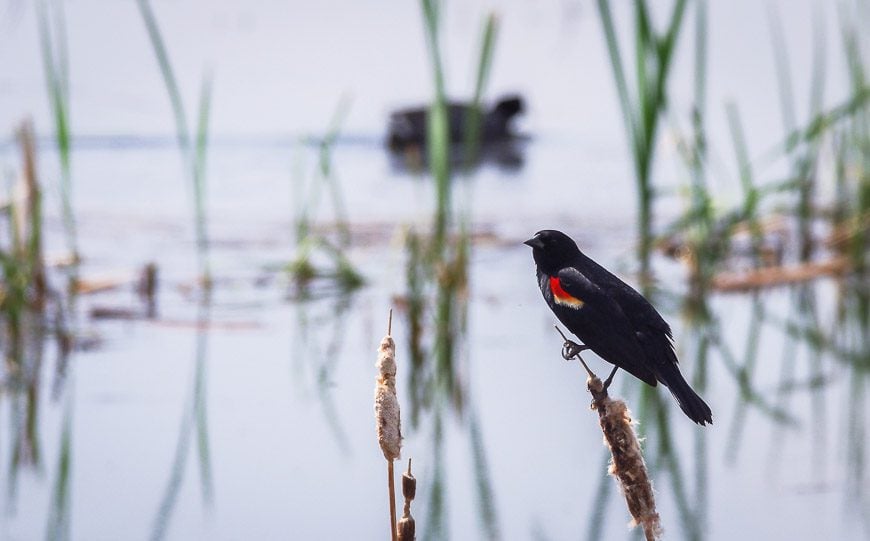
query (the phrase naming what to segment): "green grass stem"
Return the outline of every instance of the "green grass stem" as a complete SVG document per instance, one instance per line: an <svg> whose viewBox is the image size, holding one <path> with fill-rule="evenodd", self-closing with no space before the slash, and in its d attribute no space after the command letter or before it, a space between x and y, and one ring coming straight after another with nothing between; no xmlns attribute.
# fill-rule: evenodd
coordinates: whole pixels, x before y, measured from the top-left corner
<svg viewBox="0 0 870 541"><path fill-rule="evenodd" d="M643 281L647 282L650 277L653 242L654 199L655 195L652 177L659 121L668 104L667 85L676 44L682 27L687 4L686 0L676 0L663 33L659 33L653 28L649 10L644 0L634 0L634 49L635 71L634 88L630 87L609 2L605 0L597 0L598 11L604 34L633 162L638 198L638 258Z"/></svg>
<svg viewBox="0 0 870 541"><path fill-rule="evenodd" d="M172 108L176 127L176 137L185 168L189 175L193 194L193 214L196 239L199 275L206 289L210 288L211 280L208 245L208 228L205 199L206 183L205 170L207 143L207 134L211 96L211 77L206 77L202 83L197 128L196 134L192 137L188 125L187 117L179 86L156 18L148 0L137 0L137 4L156 57Z"/></svg>
<svg viewBox="0 0 870 541"><path fill-rule="evenodd" d="M434 179L436 188L435 249L438 253L443 249L451 216L450 153L448 107L439 39L441 6L439 0L420 0L424 17L424 26L434 84L434 94L428 115L427 130L428 153L430 170Z"/></svg>
<svg viewBox="0 0 870 541"><path fill-rule="evenodd" d="M498 29L498 19L495 14L490 14L486 19L481 39L480 52L477 66L474 93L469 106L469 113L465 125L464 162L466 172L478 160L481 143L480 137L483 114L482 109L482 101L485 89L489 80L494 52L495 41Z"/></svg>
<svg viewBox="0 0 870 541"><path fill-rule="evenodd" d="M68 44L63 4L59 1L37 0L36 5L39 38L48 95L54 123L55 141L60 159L60 175L59 190L61 198L61 211L67 245L74 262L78 262L77 229L72 202L72 178L71 157L72 135L70 125L70 106ZM52 29L49 11L54 15L54 33ZM72 265L73 273L77 273L77 265Z"/></svg>
<svg viewBox="0 0 870 541"><path fill-rule="evenodd" d="M211 270L208 256L209 250L209 238L207 229L208 221L206 198L207 194L206 174L208 139L208 132L210 116L212 91L212 77L206 77L202 83L200 94L195 153L192 166L192 173L194 193L196 238L197 246L200 257L200 275L208 282L211 278Z"/></svg>

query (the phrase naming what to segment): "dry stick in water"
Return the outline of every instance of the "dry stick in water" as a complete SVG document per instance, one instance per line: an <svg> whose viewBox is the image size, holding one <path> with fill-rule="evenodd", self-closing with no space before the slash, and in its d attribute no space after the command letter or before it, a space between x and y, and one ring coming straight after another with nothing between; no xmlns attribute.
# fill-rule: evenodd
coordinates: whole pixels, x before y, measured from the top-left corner
<svg viewBox="0 0 870 541"><path fill-rule="evenodd" d="M21 203L16 210L16 218L18 222L19 241L23 252L22 256L29 265L31 274L30 278L33 286L32 306L40 310L44 307L48 289L42 251L42 236L41 232L42 222L42 191L39 185L36 170L36 142L32 121L27 121L22 124L17 133L22 150L23 170L23 176L21 184L22 198Z"/></svg>
<svg viewBox="0 0 870 541"><path fill-rule="evenodd" d="M633 519L629 526L641 525L647 541L652 541L661 537L662 529L659 516L656 510L654 494L644 461L640 444L634 431L630 412L624 401L610 398L602 382L588 367L577 352L577 344L567 339L557 327L564 340L563 357L567 359L578 358L588 373L587 388L593 397L592 408L598 411L600 425L604 435L604 440L612 455L609 471L618 481Z"/></svg>
<svg viewBox="0 0 870 541"><path fill-rule="evenodd" d="M401 450L400 412L395 388L396 376L395 345L391 335L391 329L392 309L389 316L388 333L381 341L378 351L377 367L379 373L376 385L375 400L375 414L377 425L377 435L379 444L388 464L388 473L391 539L397 541L395 492L394 485L394 460L399 458Z"/></svg>
<svg viewBox="0 0 870 541"><path fill-rule="evenodd" d="M408 459L408 470L403 474L402 481L402 489L404 500L403 514L398 524L398 541L415 541L415 521L410 512L411 503L415 497L416 491L416 480L411 473L411 459Z"/></svg>

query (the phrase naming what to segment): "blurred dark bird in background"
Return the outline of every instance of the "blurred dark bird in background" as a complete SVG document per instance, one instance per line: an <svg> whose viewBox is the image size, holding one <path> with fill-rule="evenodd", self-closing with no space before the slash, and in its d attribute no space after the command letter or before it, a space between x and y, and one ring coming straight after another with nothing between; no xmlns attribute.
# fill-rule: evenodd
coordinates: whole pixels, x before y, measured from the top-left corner
<svg viewBox="0 0 870 541"><path fill-rule="evenodd" d="M525 111L525 105L521 95L511 94L503 97L488 109L483 111L480 122L480 160L490 160L510 168L516 168L522 164L522 157L516 143L522 138L515 130L515 119ZM429 107L421 106L396 111L390 114L386 144L390 150L404 158L407 165L420 166L425 164L425 150L428 136L427 125ZM448 106L449 140L451 147L451 162L462 163L462 152L467 130L472 117L472 109L470 104L461 102L450 102Z"/></svg>

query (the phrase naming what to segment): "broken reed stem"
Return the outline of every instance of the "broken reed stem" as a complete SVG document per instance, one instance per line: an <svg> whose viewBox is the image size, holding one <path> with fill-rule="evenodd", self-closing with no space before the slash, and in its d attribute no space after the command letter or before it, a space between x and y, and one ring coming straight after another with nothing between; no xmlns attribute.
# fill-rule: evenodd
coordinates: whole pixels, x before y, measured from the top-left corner
<svg viewBox="0 0 870 541"><path fill-rule="evenodd" d="M378 442L388 464L388 473L391 537L393 541L397 540L394 470L393 461L400 457L401 449L401 438L400 413L395 384L396 378L395 343L390 335L391 327L392 311L390 311L388 327L388 333L382 340L378 349L378 357L376 365L378 369L375 397L375 409L376 425Z"/></svg>
<svg viewBox="0 0 870 541"><path fill-rule="evenodd" d="M835 276L848 272L850 265L848 258L844 257L836 257L826 261L801 263L796 265L758 268L743 272L723 272L714 276L711 285L713 289L723 292L748 291L767 287L791 284L809 281L820 277Z"/></svg>
<svg viewBox="0 0 870 541"><path fill-rule="evenodd" d="M29 267L29 277L32 289L31 305L40 311L44 307L47 295L47 282L42 251L42 191L39 184L36 169L36 144L33 126L31 121L25 121L20 127L17 134L22 153L23 170L22 189L22 201L16 210L16 218L18 222L20 257Z"/></svg>
<svg viewBox="0 0 870 541"><path fill-rule="evenodd" d="M594 399L591 408L598 411L600 424L604 437L604 441L611 453L611 460L608 472L615 477L624 495L629 511L633 518L629 526L641 525L647 541L653 541L660 538L662 534L660 519L656 509L653 489L648 474L639 441L634 431L631 414L624 401L611 399L601 380L587 368L577 352L571 356L581 361L588 372L587 388ZM576 352L578 345L566 339L562 351ZM563 354L566 359L571 358Z"/></svg>

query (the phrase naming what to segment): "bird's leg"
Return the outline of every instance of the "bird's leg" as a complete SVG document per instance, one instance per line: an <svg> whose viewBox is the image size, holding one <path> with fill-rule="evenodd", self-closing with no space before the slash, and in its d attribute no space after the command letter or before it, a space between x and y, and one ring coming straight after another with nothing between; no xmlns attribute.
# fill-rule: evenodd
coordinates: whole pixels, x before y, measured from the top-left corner
<svg viewBox="0 0 870 541"><path fill-rule="evenodd" d="M613 370L611 372L603 384L603 390L606 391L609 387L615 375L619 368L618 366L614 366Z"/></svg>
<svg viewBox="0 0 870 541"><path fill-rule="evenodd" d="M562 351L563 360L569 361L574 358L578 359L590 377L595 377L595 375L587 365L580 355L580 352L591 348L585 345L579 344L568 339L558 326L554 326L564 340Z"/></svg>

